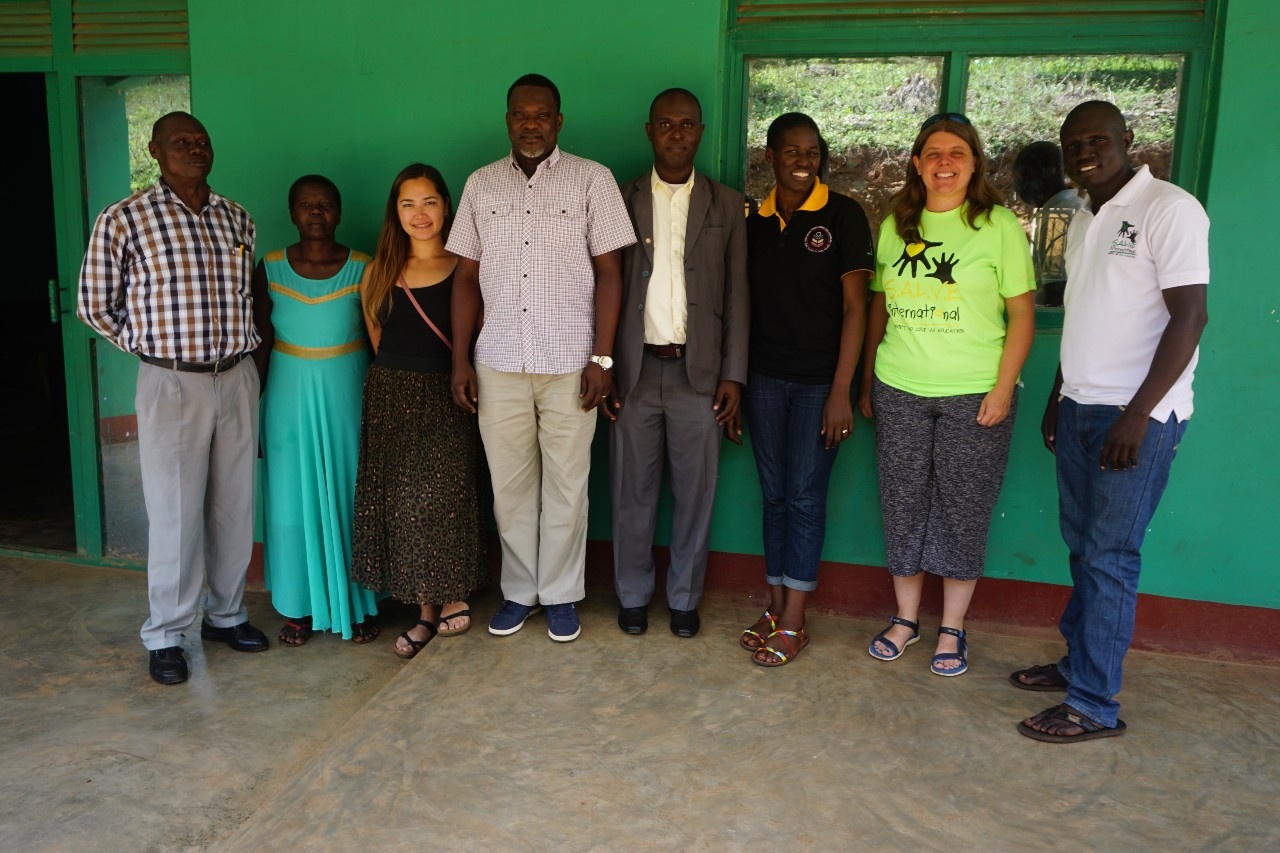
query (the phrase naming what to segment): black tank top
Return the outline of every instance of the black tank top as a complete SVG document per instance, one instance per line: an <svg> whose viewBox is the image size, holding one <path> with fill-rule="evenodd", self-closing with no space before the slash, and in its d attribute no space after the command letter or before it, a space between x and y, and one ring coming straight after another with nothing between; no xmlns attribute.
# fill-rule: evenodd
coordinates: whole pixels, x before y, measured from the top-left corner
<svg viewBox="0 0 1280 853"><path fill-rule="evenodd" d="M419 314L402 287L397 286L392 289L392 305L390 315L382 324L381 337L375 363L385 367L429 373L449 373L452 365L451 352ZM451 339L450 303L454 276L451 272L448 277L437 284L413 289L413 297L442 334Z"/></svg>

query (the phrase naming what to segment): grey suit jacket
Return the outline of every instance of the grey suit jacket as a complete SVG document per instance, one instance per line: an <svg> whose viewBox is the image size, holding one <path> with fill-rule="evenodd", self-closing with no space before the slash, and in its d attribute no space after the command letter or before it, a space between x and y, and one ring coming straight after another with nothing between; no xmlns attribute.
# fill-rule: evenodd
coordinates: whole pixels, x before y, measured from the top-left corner
<svg viewBox="0 0 1280 853"><path fill-rule="evenodd" d="M747 251L743 194L697 173L690 200L684 252L687 311L685 364L691 386L700 394L712 395L721 378L746 384L749 328L749 295L746 267ZM639 177L621 185L622 195L637 235L637 242L622 251L623 305L614 348L616 394L623 400L638 381L644 341L644 308L653 261L653 225L651 171L647 170Z"/></svg>

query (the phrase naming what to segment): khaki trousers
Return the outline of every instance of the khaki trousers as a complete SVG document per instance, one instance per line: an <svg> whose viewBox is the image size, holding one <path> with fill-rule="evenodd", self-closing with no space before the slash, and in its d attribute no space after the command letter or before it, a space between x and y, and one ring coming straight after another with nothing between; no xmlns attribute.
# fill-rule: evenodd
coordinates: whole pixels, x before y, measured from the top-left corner
<svg viewBox="0 0 1280 853"><path fill-rule="evenodd" d="M583 413L579 397L581 372L560 375L502 372L477 364L479 426L492 478L495 516L502 549L501 587L505 598L528 606L538 603L549 605L574 602L583 599L588 506L587 484L597 416L594 409Z"/></svg>

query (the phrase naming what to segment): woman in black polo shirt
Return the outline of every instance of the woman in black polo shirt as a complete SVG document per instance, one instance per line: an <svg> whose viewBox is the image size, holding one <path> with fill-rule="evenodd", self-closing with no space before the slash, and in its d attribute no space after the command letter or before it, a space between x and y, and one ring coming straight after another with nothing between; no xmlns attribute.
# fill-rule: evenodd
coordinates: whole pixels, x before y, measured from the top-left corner
<svg viewBox="0 0 1280 853"><path fill-rule="evenodd" d="M838 449L854 428L851 390L864 329L867 283L873 261L870 227L859 203L831 191L818 179L824 146L817 124L804 113L788 113L777 117L768 130L766 159L773 168L776 184L755 213L748 217L748 265L752 310L749 374L745 404L764 502L763 525L769 604L761 618L743 632L741 643L761 666L781 666L791 661L810 641L805 629L806 594L815 588L824 535L828 484Z"/></svg>

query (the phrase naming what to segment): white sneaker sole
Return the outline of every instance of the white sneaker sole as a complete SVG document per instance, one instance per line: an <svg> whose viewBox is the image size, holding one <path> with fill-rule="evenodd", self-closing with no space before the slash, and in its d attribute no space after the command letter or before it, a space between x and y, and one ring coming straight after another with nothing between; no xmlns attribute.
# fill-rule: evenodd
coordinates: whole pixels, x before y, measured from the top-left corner
<svg viewBox="0 0 1280 853"><path fill-rule="evenodd" d="M496 629L491 623L488 629L491 634L497 636L509 636L519 631L523 628L526 621L531 617L536 615L541 612L542 608L540 605L535 605L521 622L508 629Z"/></svg>
<svg viewBox="0 0 1280 853"><path fill-rule="evenodd" d="M581 633L581 629L580 627L570 635L557 635L548 628L548 635L550 639L556 642L566 643L575 640Z"/></svg>

